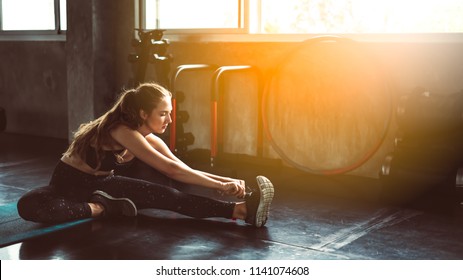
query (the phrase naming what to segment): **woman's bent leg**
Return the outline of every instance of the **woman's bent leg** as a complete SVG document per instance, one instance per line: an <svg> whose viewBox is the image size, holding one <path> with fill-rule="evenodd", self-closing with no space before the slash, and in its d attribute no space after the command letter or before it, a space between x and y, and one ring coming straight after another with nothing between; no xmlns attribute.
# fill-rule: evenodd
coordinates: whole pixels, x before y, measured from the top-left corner
<svg viewBox="0 0 463 280"><path fill-rule="evenodd" d="M18 212L21 217L26 220L41 223L59 223L79 219L91 217L91 210L88 204L84 202L75 202L60 196L52 186L47 186L35 189L28 192L19 199L17 206Z"/></svg>

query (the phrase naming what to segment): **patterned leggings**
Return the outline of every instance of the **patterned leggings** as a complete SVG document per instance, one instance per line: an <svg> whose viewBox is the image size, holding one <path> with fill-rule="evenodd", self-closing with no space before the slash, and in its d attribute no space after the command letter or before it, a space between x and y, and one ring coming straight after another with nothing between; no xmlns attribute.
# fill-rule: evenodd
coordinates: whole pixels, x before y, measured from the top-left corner
<svg viewBox="0 0 463 280"><path fill-rule="evenodd" d="M186 193L175 188L182 187L181 183L173 181L140 161L136 159L129 166L118 166L115 170L114 175L100 176L91 175L80 171L60 161L55 168L49 186L38 188L30 191L20 198L17 206L19 215L26 220L42 223L58 223L78 219L91 217L91 210L88 204L92 193L96 190L101 190L115 197L125 197L131 199L139 209L153 208L173 211L188 216L198 218L216 217L231 218L235 203L217 200L201 196Z"/></svg>

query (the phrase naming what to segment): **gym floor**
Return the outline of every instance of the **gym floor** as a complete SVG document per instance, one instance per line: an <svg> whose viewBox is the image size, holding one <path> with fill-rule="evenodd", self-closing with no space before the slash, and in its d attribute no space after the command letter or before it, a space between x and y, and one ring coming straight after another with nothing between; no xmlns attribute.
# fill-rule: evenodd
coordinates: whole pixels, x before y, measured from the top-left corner
<svg viewBox="0 0 463 280"><path fill-rule="evenodd" d="M133 219L107 220L90 219L66 226L41 225L21 220L13 207L21 195L31 189L47 184L54 167L67 144L65 140L1 133L0 138L0 215L0 238L3 242L0 249L0 260L27 259L47 259L164 260L264 260L268 259L339 260L349 259L362 260L376 259L421 260L463 260L463 205L440 198L432 197L401 206L381 202L379 180L344 175L325 177L305 174L288 168L268 168L243 164L217 170L218 173L232 171L252 185L255 175L261 174L270 178L275 184L276 194L267 226L258 230L238 221L219 219L193 219L169 212L156 210L143 210L139 216Z"/></svg>

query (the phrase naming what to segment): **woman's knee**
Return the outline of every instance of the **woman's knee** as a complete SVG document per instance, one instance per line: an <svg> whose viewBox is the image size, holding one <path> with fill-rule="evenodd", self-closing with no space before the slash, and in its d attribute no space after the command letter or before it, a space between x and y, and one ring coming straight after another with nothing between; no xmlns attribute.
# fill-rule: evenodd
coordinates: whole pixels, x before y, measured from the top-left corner
<svg viewBox="0 0 463 280"><path fill-rule="evenodd" d="M36 204L34 200L34 197L32 196L28 193L25 194L25 195L21 197L17 203L17 210L20 217L25 220L32 221L36 219L35 215L36 211L37 210L35 206Z"/></svg>
<svg viewBox="0 0 463 280"><path fill-rule="evenodd" d="M20 198L17 203L17 210L20 217L25 220L36 222L44 222L44 219L38 214L42 212L41 209L45 201L49 200L51 191L49 186L43 187L29 191Z"/></svg>

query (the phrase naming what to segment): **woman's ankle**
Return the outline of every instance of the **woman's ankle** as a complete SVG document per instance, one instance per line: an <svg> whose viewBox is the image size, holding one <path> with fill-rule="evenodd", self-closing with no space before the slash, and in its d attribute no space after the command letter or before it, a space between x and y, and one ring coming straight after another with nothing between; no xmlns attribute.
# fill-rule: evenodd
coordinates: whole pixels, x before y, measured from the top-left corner
<svg viewBox="0 0 463 280"><path fill-rule="evenodd" d="M236 203L233 211L232 218L234 219L238 219L245 220L247 214L247 210L246 203L244 202L239 202L237 203Z"/></svg>
<svg viewBox="0 0 463 280"><path fill-rule="evenodd" d="M91 210L91 215L93 218L98 217L99 217L103 214L104 210L104 207L99 203L88 203L89 206Z"/></svg>

